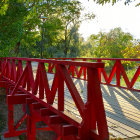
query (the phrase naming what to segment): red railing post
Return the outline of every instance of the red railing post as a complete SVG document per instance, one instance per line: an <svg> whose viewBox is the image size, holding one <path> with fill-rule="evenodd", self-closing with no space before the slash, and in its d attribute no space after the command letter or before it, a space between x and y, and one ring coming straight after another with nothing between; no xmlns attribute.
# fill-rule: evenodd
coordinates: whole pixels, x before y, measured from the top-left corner
<svg viewBox="0 0 140 140"><path fill-rule="evenodd" d="M117 60L116 63L117 63L116 68L116 85L119 86L120 86L120 77L121 79L120 74L120 65L119 64L121 63L120 60Z"/></svg>
<svg viewBox="0 0 140 140"><path fill-rule="evenodd" d="M40 66L39 68L39 97L40 99L44 99L44 87L43 78L41 74L42 69L41 68ZM43 65L43 63L40 63L40 65Z"/></svg>
<svg viewBox="0 0 140 140"><path fill-rule="evenodd" d="M5 67L7 63L6 58L4 58L4 67Z"/></svg>
<svg viewBox="0 0 140 140"><path fill-rule="evenodd" d="M14 121L13 114L14 116L13 111L13 104L8 104L8 129L9 133L14 133Z"/></svg>
<svg viewBox="0 0 140 140"><path fill-rule="evenodd" d="M86 80L87 76L87 68L85 66L83 72L84 76L84 80ZM83 61L87 61L87 59L83 59Z"/></svg>
<svg viewBox="0 0 140 140"><path fill-rule="evenodd" d="M27 116L27 140L35 140L36 138L36 131L35 120L32 114L31 104L28 104L29 109L28 110L30 111L28 115Z"/></svg>
<svg viewBox="0 0 140 140"><path fill-rule="evenodd" d="M48 74L50 72L51 64L50 62L48 65L48 72L47 70Z"/></svg>
<svg viewBox="0 0 140 140"><path fill-rule="evenodd" d="M5 59L4 63L3 72L2 70L1 76L7 76L7 68L8 70L7 66L8 68L8 64Z"/></svg>
<svg viewBox="0 0 140 140"><path fill-rule="evenodd" d="M2 70L2 58L0 58L0 73Z"/></svg>
<svg viewBox="0 0 140 140"><path fill-rule="evenodd" d="M58 110L60 111L64 111L64 81L63 74L62 76L60 69L59 71L60 67L58 64L57 69L58 74L57 72L58 78Z"/></svg>
<svg viewBox="0 0 140 140"><path fill-rule="evenodd" d="M105 113L103 102L102 95L101 91L99 78L98 75L98 70L95 68L87 68L87 74L88 78L87 83L88 81L87 90L88 90L87 97L87 102L89 107L90 115L88 116L89 120L87 120L91 122L89 124L90 129L96 130L96 123L97 121L97 125L99 136L101 140L108 139L109 139L109 136L107 124Z"/></svg>
<svg viewBox="0 0 140 140"><path fill-rule="evenodd" d="M38 68L37 69L36 76L33 89L32 91L33 95L36 95L37 93L39 83L40 71L40 66L41 68L40 63L38 63Z"/></svg>
<svg viewBox="0 0 140 140"><path fill-rule="evenodd" d="M12 62L11 71L10 79L14 81L16 81L16 69L15 60L13 58Z"/></svg>
<svg viewBox="0 0 140 140"><path fill-rule="evenodd" d="M0 67L1 65L0 70L1 74L2 72L3 68L2 70L3 66L3 59L1 57L1 63Z"/></svg>
<svg viewBox="0 0 140 140"><path fill-rule="evenodd" d="M10 80L11 72L11 66L10 59L8 59L7 62L7 73L6 71L7 78L9 78Z"/></svg>
<svg viewBox="0 0 140 140"><path fill-rule="evenodd" d="M17 71L16 78L16 82L17 82L19 78L23 71L22 62L21 60L18 60ZM23 83L23 82L22 81L22 83Z"/></svg>
<svg viewBox="0 0 140 140"><path fill-rule="evenodd" d="M98 72L100 83L101 81L101 68L98 68ZM101 60L97 60L97 62L101 62Z"/></svg>
<svg viewBox="0 0 140 140"><path fill-rule="evenodd" d="M130 83L124 68L120 61L118 61L119 67L120 67L120 71L123 77L125 82L128 89L130 88Z"/></svg>
<svg viewBox="0 0 140 140"><path fill-rule="evenodd" d="M135 83L137 79L140 74L140 66L139 66L135 74L132 79L130 84L130 88L132 88Z"/></svg>

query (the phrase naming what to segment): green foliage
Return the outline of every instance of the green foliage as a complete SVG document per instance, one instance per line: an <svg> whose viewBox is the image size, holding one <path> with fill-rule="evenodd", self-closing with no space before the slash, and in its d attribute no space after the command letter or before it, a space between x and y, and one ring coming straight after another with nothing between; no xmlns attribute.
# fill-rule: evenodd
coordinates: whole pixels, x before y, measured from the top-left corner
<svg viewBox="0 0 140 140"><path fill-rule="evenodd" d="M140 4L139 2L136 6L136 7L139 6L140 6Z"/></svg>
<svg viewBox="0 0 140 140"><path fill-rule="evenodd" d="M99 46L97 47L96 47L95 54L97 57L101 57L116 58L123 58L123 53L120 52L122 51L128 46L132 46L132 42L133 38L129 33L124 33L120 28L116 28L112 30L108 33L99 33L95 38L95 35L90 38L94 44L91 44L94 46Z"/></svg>
<svg viewBox="0 0 140 140"><path fill-rule="evenodd" d="M0 15L4 15L6 12L8 8L8 0L3 0L5 1L1 1L0 4Z"/></svg>
<svg viewBox="0 0 140 140"><path fill-rule="evenodd" d="M94 0L96 3L104 5L104 4L108 3L112 3L112 5L113 5L119 1L122 1L120 0ZM131 4L129 3L136 1L134 0L125 0L124 2L125 6L127 4ZM135 6L139 6L140 4L140 3L136 3L138 4Z"/></svg>
<svg viewBox="0 0 140 140"><path fill-rule="evenodd" d="M132 35L130 33L126 33L121 30L121 28L117 28L113 29L109 32L108 33L104 33L100 32L99 34L95 35L91 35L89 39L88 38L88 43L92 46L90 50L91 51L92 49L92 54L90 54L90 57L108 58L139 58L140 54L140 50L139 41L134 41ZM134 64L127 61L124 61L123 64L126 64L123 66L127 67L128 64L132 66L133 68ZM109 62L109 60L107 64L108 67L113 66L113 62ZM88 54L87 51L86 53Z"/></svg>
<svg viewBox="0 0 140 140"><path fill-rule="evenodd" d="M110 32L106 33L101 32L96 35L91 35L88 41L84 41L80 34L78 32L79 27L81 22L85 20L90 20L95 18L95 15L92 13L87 13L81 17L81 12L83 8L79 2L75 0L71 1L64 0L50 1L38 1L28 0L24 1L20 0L9 0L5 1L1 1L0 4L1 7L0 12L0 56L8 56L31 57L40 57L40 51L42 46L43 50L43 57L47 58L50 57L97 57L104 58L102 57L113 58L140 58L140 47L139 40L133 40L131 33L125 33L119 28L112 29ZM111 63L107 63L107 67L114 65ZM128 62L123 62L127 68ZM42 16L46 17L45 19L41 19ZM130 64L133 68L133 63ZM108 2L107 0L103 2Z"/></svg>
<svg viewBox="0 0 140 140"><path fill-rule="evenodd" d="M126 70L126 73L130 81L132 79L136 71L136 68L132 68L134 69L130 69ZM140 83L139 85L140 81L140 77L139 76L134 86L136 89L140 89ZM120 83L121 81L121 86L126 86L124 80L122 76L121 77L120 81L121 79Z"/></svg>
<svg viewBox="0 0 140 140"><path fill-rule="evenodd" d="M9 5L7 9L3 10L4 13L1 13L0 18L0 31L0 48L1 46L0 55L3 56L13 56L40 57L40 47L43 46L44 56L45 57L53 56L48 54L55 51L57 46L59 51L56 52L61 54L64 53L65 43L64 44L65 36L66 29L68 34L71 33L71 27L68 27L69 24L77 20L80 16L80 10L82 10L82 8L79 2L74 0L74 1L59 0L55 1L30 1L14 0L8 1L8 0L4 2L6 3L0 2L1 6L1 9L5 4ZM69 38L68 42L70 45L71 41L71 37L67 36L67 40ZM74 51L74 47L73 47L67 50L71 52ZM42 21L41 16L44 16L48 18ZM54 49L51 48L53 47Z"/></svg>
<svg viewBox="0 0 140 140"><path fill-rule="evenodd" d="M17 4L16 0L12 0L9 2L8 9L9 10L7 10L5 15L0 15L0 45L2 49L0 50L3 51L3 50L5 51L2 55L2 52L0 52L1 55L4 56L6 55L4 53L7 52L6 54L8 53L9 54L12 48L12 47L16 46L17 42L21 39L23 32L24 17L26 13L26 9L23 3L19 3L19 1Z"/></svg>
<svg viewBox="0 0 140 140"><path fill-rule="evenodd" d="M122 49L123 57L126 58L140 58L140 42L138 42L138 44L133 43L136 45L131 46L127 46L123 51Z"/></svg>

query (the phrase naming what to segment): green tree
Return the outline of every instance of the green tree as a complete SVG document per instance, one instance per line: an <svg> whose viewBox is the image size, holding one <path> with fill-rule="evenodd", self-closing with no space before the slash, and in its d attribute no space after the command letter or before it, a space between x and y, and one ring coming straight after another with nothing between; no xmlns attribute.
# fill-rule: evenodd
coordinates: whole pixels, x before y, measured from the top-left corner
<svg viewBox="0 0 140 140"><path fill-rule="evenodd" d="M91 35L88 41L92 45L92 49L93 53L91 56L91 57L108 58L131 58L126 54L128 54L127 50L129 49L127 48L133 48L133 37L130 33L126 33L121 30L121 28L117 28L110 30L110 32L106 33L104 33L100 32L99 34L95 35ZM114 65L111 63L107 63L107 66Z"/></svg>
<svg viewBox="0 0 140 140"><path fill-rule="evenodd" d="M133 46L127 46L123 51L122 49L123 57L126 58L140 58L140 41L138 40L134 40Z"/></svg>
<svg viewBox="0 0 140 140"><path fill-rule="evenodd" d="M119 1L122 1L120 0L94 0L96 3L104 5L104 4L108 3L112 3L112 5L113 5ZM136 1L134 0L125 0L124 2L125 6L127 4L131 4L129 3ZM135 5L138 6L140 5L140 2L139 2Z"/></svg>
<svg viewBox="0 0 140 140"><path fill-rule="evenodd" d="M8 54L13 52L10 51L15 47L15 53L17 53L17 49L20 45L20 41L22 37L23 33L23 30L24 18L26 15L27 9L25 7L23 2L17 2L16 0L12 0L9 2L8 9L5 15L0 15L0 39L1 53L4 57L8 52Z"/></svg>
<svg viewBox="0 0 140 140"><path fill-rule="evenodd" d="M116 58L123 58L123 54L122 52L125 48L129 46L131 47L133 44L133 38L131 34L123 32L121 29L122 28L114 28L116 29L112 29L109 33L103 33L101 32L97 35L91 35L90 38L91 44L94 48L95 46L95 52L94 52L97 57L101 57Z"/></svg>
<svg viewBox="0 0 140 140"><path fill-rule="evenodd" d="M7 11L5 8L5 13L1 13L0 18L0 27L4 27L0 29L1 33L0 34L0 45L3 50L5 50L0 52L5 52L5 56L8 55L13 56L11 55L28 56L30 57L35 56L39 57L39 48L42 44L41 43L41 35L43 34L44 38L43 40L45 55L47 57L49 56L47 52L47 51L52 49L46 49L49 47L54 47L55 48L56 46L61 49L63 45L63 41L65 37L65 31L66 23L72 21L78 17L79 15L80 3L76 1L67 1L63 0L51 1L27 1L13 0L9 1L5 1L6 3L1 3L1 8L6 4L8 5ZM42 16L48 17L46 21L42 23L41 19L39 18Z"/></svg>
<svg viewBox="0 0 140 140"><path fill-rule="evenodd" d="M82 4L77 1L63 1L61 8L60 6L56 8L56 11L54 15L51 13L44 16L51 17L46 20L44 28L45 26L46 28L45 35L43 36L47 39L44 39L45 43L46 53L46 57L49 56L50 53L52 57L52 55L54 51L54 55L57 56L65 57L77 54L78 52L78 47L72 47L73 37L73 36L77 34L79 26L80 23L84 20L88 20L95 17L93 13L89 14L86 14L82 19L80 16L81 12L83 9L81 5ZM59 23L56 25L57 21ZM57 50L56 52L56 48L57 46ZM48 7L50 7L49 5ZM48 13L47 11L46 13ZM54 21L56 22L53 22ZM53 26L54 25L56 26ZM75 54L74 53L75 51Z"/></svg>

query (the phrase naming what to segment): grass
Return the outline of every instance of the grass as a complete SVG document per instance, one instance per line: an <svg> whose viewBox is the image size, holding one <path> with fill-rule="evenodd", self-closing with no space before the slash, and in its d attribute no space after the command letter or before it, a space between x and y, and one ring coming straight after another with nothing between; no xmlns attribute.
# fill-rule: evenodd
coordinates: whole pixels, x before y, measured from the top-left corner
<svg viewBox="0 0 140 140"><path fill-rule="evenodd" d="M46 72L48 72L49 64L48 63L44 63ZM53 71L54 74L55 72L55 65L52 71Z"/></svg>
<svg viewBox="0 0 140 140"><path fill-rule="evenodd" d="M136 69L134 68L132 69L126 70L126 73L130 82L131 82L132 79L136 71ZM136 82L133 87L133 88L140 89L140 75L137 80L136 81ZM126 87L126 84L122 75L121 74L121 79L120 80L121 86ZM49 67L48 63L45 63L45 65L46 73L48 70L48 65ZM108 69L107 74L109 76L108 74L110 74L110 72ZM53 68L53 72L55 73L55 68ZM75 72L74 71L75 77L77 76ZM78 67L78 72L80 69L80 67ZM114 79L114 83L116 80L117 79ZM82 74L81 76L83 76L83 71ZM103 81L104 83L104 78ZM71 73L72 75L72 72Z"/></svg>
<svg viewBox="0 0 140 140"><path fill-rule="evenodd" d="M134 75L135 75L136 69L130 69L126 71L126 73L128 77L129 81L131 81ZM139 75L138 80L137 78L135 85L134 83L134 88L139 89L140 89L140 77ZM125 82L122 76L121 77L121 84L122 86L126 86Z"/></svg>

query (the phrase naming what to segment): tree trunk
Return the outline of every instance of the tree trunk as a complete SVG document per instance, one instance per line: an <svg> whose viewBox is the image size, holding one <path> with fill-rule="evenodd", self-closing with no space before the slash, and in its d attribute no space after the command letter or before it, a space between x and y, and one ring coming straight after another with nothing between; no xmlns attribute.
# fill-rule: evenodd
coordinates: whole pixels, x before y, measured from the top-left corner
<svg viewBox="0 0 140 140"><path fill-rule="evenodd" d="M68 49L67 44L67 27L66 25L65 34L65 39L64 50L64 54L66 58L67 56Z"/></svg>
<svg viewBox="0 0 140 140"><path fill-rule="evenodd" d="M17 43L15 47L15 51L16 57L17 57L19 53L20 41L18 42Z"/></svg>

